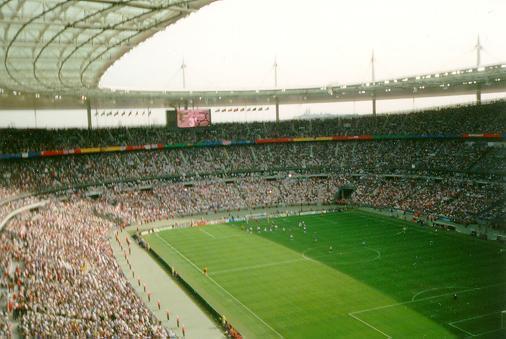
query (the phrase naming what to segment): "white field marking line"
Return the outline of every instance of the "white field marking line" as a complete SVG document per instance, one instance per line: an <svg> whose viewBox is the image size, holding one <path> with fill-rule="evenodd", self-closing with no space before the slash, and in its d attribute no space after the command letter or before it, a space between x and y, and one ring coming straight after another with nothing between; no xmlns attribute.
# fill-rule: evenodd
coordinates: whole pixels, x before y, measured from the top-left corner
<svg viewBox="0 0 506 339"><path fill-rule="evenodd" d="M359 264L366 263L378 260L381 258L381 253L379 250L368 247L363 247L365 248L376 253L376 255L374 258L365 260L352 262L348 263L344 262L345 263L340 263L338 264L344 265ZM305 259L309 261L317 262L317 260L314 260L317 259L322 258L334 255L334 253L322 255L323 256L319 256L314 259L309 257L305 255L307 254L306 253L313 249L317 249L321 247L311 247L303 251L302 256Z"/></svg>
<svg viewBox="0 0 506 339"><path fill-rule="evenodd" d="M473 336L477 337L487 334L493 333L498 331L502 331L503 330L502 328L498 328L498 329L482 332L476 334Z"/></svg>
<svg viewBox="0 0 506 339"><path fill-rule="evenodd" d="M464 322L471 320L478 319L494 314L499 313L501 313L501 310L499 310L485 314L480 315L472 317L459 320L450 322L447 324L454 324Z"/></svg>
<svg viewBox="0 0 506 339"><path fill-rule="evenodd" d="M280 333L273 328L249 308L240 301L228 291L224 288L212 278L209 275L207 278L211 281L218 287L227 294L255 317L259 320L267 327L275 333L281 338L284 338ZM202 270L194 263L164 239L162 238L156 232L155 236L159 238L163 242L167 245L175 252L179 255L189 263L199 272Z"/></svg>
<svg viewBox="0 0 506 339"><path fill-rule="evenodd" d="M476 336L475 334L461 328L451 323L448 323L448 325L457 329L462 332L467 334L468 335L472 337Z"/></svg>
<svg viewBox="0 0 506 339"><path fill-rule="evenodd" d="M433 296L423 298L415 300L412 300L385 305L357 311L351 312L351 314L358 314L387 308L405 305L408 304L435 299L440 297L452 295L454 293L461 293L459 294L466 293L476 291L492 287L504 285L504 283L496 283L498 284L493 284L485 286L472 288L455 292L451 292Z"/></svg>
<svg viewBox="0 0 506 339"><path fill-rule="evenodd" d="M263 264L254 265L223 270L215 271L211 273L208 274L210 275L214 275L224 273L237 272L246 270L276 266L286 264L303 261L307 261L306 260L305 258L296 258L298 259L294 259L276 262Z"/></svg>
<svg viewBox="0 0 506 339"><path fill-rule="evenodd" d="M481 336L487 334L495 332L502 330L501 328L483 332L477 333L475 334L463 329L455 324L465 322L471 320L478 319L494 314L501 313L501 310L497 310L497 311L472 317L455 321L449 322L448 325L453 327L473 337Z"/></svg>
<svg viewBox="0 0 506 339"><path fill-rule="evenodd" d="M378 332L388 338L392 338L392 337L375 327L367 322L363 320L351 313L348 313L349 316L355 319Z"/></svg>
<svg viewBox="0 0 506 339"><path fill-rule="evenodd" d="M380 333L389 338L392 338L390 336L363 320L356 316L356 314L364 313L370 311L388 308L391 307L403 305L432 299L444 296L450 295L453 293L440 294L442 295L428 297L417 300L398 303L382 306L372 308L353 312L348 313L348 315L361 322ZM464 293L468 292L487 288L495 286L504 285L502 284L494 284L491 285L460 291L457 293ZM458 329L472 336L476 336L481 335L487 333L483 333L475 335L460 328L459 327L449 323L449 325ZM471 318L463 320L471 320Z"/></svg>
<svg viewBox="0 0 506 339"><path fill-rule="evenodd" d="M214 239L216 239L216 237L210 233L206 231L202 228L199 228L200 231L206 234Z"/></svg>
<svg viewBox="0 0 506 339"><path fill-rule="evenodd" d="M224 236L220 236L216 237L216 236L214 237L218 240L222 240L234 238L239 238L248 236L250 234L235 234L237 235Z"/></svg>
<svg viewBox="0 0 506 339"><path fill-rule="evenodd" d="M437 290L448 289L466 288L470 288L468 287L467 287L449 286L445 287L438 287L426 289L418 292L412 297L411 301L415 301L416 297L417 297L422 294L428 292Z"/></svg>

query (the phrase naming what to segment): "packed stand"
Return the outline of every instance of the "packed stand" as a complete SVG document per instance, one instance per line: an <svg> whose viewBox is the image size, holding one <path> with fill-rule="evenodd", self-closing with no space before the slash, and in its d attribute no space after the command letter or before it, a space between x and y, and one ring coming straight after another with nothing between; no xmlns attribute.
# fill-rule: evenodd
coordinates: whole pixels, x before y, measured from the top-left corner
<svg viewBox="0 0 506 339"><path fill-rule="evenodd" d="M93 215L93 205L88 201L75 199L65 202L51 201L47 206L27 220L16 219L10 222L4 232L0 233L2 250L0 256L0 263L21 262L14 272L2 275L2 280L15 283L11 288L10 299L14 315L18 318L21 335L29 337L60 337L64 336L81 337L129 337L133 336L150 337L164 337L168 334L135 293L116 262L109 243L109 235L113 228L113 224Z"/></svg>
<svg viewBox="0 0 506 339"><path fill-rule="evenodd" d="M187 129L171 129L155 127L98 129L92 131L75 129L57 130L47 130L29 129L25 130L9 129L0 129L0 153L11 153L84 147L170 143L193 143L204 140L250 140L264 138L345 135L394 134L426 134L501 133L506 131L506 102L502 101L496 103L433 109L414 113L394 114L380 114L376 116L345 117L313 120L298 120L284 121L278 124L270 122L239 124L235 123L217 124L205 128Z"/></svg>
<svg viewBox="0 0 506 339"><path fill-rule="evenodd" d="M314 204L327 204L336 202L336 194L340 188L346 185L353 187L354 192L348 202L355 205L379 208L390 208L421 213L435 218L444 217L462 224L471 224L493 219L496 227L505 228L504 218L500 221L502 211L499 207L504 198L504 185L497 183L488 183L444 177L420 177L416 178L375 175L336 175L328 177L318 177L246 178L231 180L215 180L211 182L196 182L192 184L170 183L153 183L150 189L141 191L109 189L95 202L101 211L115 215L126 223L141 223L189 215L198 215L222 211L231 213L235 210Z"/></svg>
<svg viewBox="0 0 506 339"><path fill-rule="evenodd" d="M147 179L154 177L184 177L189 178L219 174L232 175L239 173L272 172L292 170L307 172L368 173L410 173L429 172L434 174L450 172L473 173L483 175L483 171L473 170L478 162L487 161L487 156L495 156L497 152L490 152L487 143L476 142L470 143L459 141L401 141L392 140L377 142L358 141L348 142L318 142L203 148L82 155L41 159L29 159L0 161L0 172L5 173L0 179L0 186L15 187L23 191L34 191L88 184L96 184L112 180L124 180ZM497 148L498 152L506 152L506 148ZM497 171L493 174L501 174Z"/></svg>

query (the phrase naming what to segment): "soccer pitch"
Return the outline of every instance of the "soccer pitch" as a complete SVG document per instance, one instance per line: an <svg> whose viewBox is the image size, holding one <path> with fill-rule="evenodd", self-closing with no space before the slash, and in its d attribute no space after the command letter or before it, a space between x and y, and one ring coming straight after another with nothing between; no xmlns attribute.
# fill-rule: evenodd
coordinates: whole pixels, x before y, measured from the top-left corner
<svg viewBox="0 0 506 339"><path fill-rule="evenodd" d="M506 309L506 260L504 246L496 242L480 240L466 235L423 227L411 223L358 210L345 212L280 218L183 229L168 230L149 234L145 236L151 247L163 260L176 269L180 276L217 311L222 314L247 338L419 338L479 337L484 338L504 338L506 333L502 326L501 311ZM307 226L307 231L298 224L303 221ZM203 274L203 267L208 267L208 276Z"/></svg>

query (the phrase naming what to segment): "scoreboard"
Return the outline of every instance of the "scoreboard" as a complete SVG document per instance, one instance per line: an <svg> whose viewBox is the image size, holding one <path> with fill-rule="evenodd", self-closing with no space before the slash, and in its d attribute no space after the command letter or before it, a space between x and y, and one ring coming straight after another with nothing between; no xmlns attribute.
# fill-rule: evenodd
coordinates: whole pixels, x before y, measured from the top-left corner
<svg viewBox="0 0 506 339"><path fill-rule="evenodd" d="M189 128L211 126L211 113L210 109L177 109L177 127L182 128Z"/></svg>

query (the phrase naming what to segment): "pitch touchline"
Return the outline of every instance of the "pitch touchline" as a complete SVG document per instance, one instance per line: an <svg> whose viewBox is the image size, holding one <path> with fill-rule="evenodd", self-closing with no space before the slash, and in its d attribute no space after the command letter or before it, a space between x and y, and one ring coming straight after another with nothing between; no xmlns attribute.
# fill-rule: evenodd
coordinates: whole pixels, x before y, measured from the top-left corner
<svg viewBox="0 0 506 339"><path fill-rule="evenodd" d="M280 333L273 328L249 308L240 301L227 290L225 289L218 283L212 278L208 276L208 279L214 283L214 284L231 297L242 306L256 318L259 320L271 330L277 334L280 338L284 338ZM201 272L201 269L188 258L175 248L169 243L164 239L159 236L158 233L155 233L156 238L157 237L163 242L167 245L175 252L193 266L199 272Z"/></svg>

